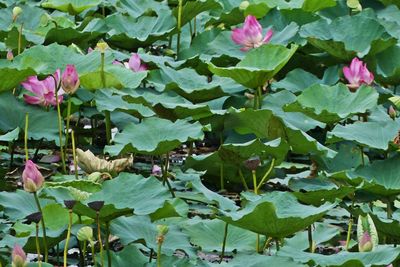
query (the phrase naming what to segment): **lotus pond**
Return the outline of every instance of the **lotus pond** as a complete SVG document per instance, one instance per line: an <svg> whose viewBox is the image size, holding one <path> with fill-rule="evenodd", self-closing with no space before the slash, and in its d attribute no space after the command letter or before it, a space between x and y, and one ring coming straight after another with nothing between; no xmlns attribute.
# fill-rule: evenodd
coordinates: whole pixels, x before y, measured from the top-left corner
<svg viewBox="0 0 400 267"><path fill-rule="evenodd" d="M396 0L134 0L0 0L0 243L0 266L95 266L122 267L151 266L163 267L218 266L400 266L400 201L400 92L400 2Z"/></svg>

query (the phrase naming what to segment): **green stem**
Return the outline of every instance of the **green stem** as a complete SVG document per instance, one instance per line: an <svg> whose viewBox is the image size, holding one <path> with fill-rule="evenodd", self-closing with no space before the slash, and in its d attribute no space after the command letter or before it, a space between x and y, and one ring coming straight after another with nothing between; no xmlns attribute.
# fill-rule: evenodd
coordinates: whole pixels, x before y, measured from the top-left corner
<svg viewBox="0 0 400 267"><path fill-rule="evenodd" d="M220 186L221 190L224 190L224 166L222 162L221 161L220 168Z"/></svg>
<svg viewBox="0 0 400 267"><path fill-rule="evenodd" d="M162 243L164 242L160 241L158 242L156 243L158 243L157 252L157 267L162 267L161 262L161 253ZM163 238L162 236L161 238Z"/></svg>
<svg viewBox="0 0 400 267"><path fill-rule="evenodd" d="M62 168L63 174L66 174L66 170L65 157L63 144L62 131L62 121L61 112L58 94L59 86L55 77L53 76L52 76L54 80L55 84L56 91L55 95L56 99L57 110L58 120L59 140L60 144L60 151L62 163Z"/></svg>
<svg viewBox="0 0 400 267"><path fill-rule="evenodd" d="M227 238L228 232L228 228L229 224L227 223L225 223L224 232L222 247L220 258L219 264L220 263L222 263L224 257L226 245Z"/></svg>
<svg viewBox="0 0 400 267"><path fill-rule="evenodd" d="M313 253L313 243L312 230L312 226L311 224L308 228L308 236L309 248L309 252L312 253Z"/></svg>
<svg viewBox="0 0 400 267"><path fill-rule="evenodd" d="M28 146L28 136L29 120L29 113L26 113L25 120L25 126L24 141L25 155L26 163L29 159Z"/></svg>
<svg viewBox="0 0 400 267"><path fill-rule="evenodd" d="M103 267L104 265L103 250L103 246L101 237L100 220L99 216L99 212L96 212L96 216L97 228L98 238L100 253L101 266Z"/></svg>
<svg viewBox="0 0 400 267"><path fill-rule="evenodd" d="M180 38L181 32L182 14L182 4L183 0L178 0L178 20L177 27L178 31L177 40L177 59L179 58L180 46Z"/></svg>
<svg viewBox="0 0 400 267"><path fill-rule="evenodd" d="M94 266L96 266L95 249L94 242L91 240L90 242L92 255L93 265Z"/></svg>
<svg viewBox="0 0 400 267"><path fill-rule="evenodd" d="M69 96L67 104L67 116L66 123L65 140L65 158L66 156L66 152L68 147L69 139L70 122L71 108L71 97Z"/></svg>
<svg viewBox="0 0 400 267"><path fill-rule="evenodd" d="M74 132L72 129L71 134L72 147L73 157L74 169L75 179L79 179L78 174L78 169L76 153L75 139Z"/></svg>
<svg viewBox="0 0 400 267"><path fill-rule="evenodd" d="M87 250L87 242L85 239L83 242L82 255L83 253L83 265L81 266L85 266L86 248Z"/></svg>
<svg viewBox="0 0 400 267"><path fill-rule="evenodd" d="M194 17L193 30L193 39L196 35L197 27L197 17Z"/></svg>
<svg viewBox="0 0 400 267"><path fill-rule="evenodd" d="M257 233L256 240L256 253L259 253L260 249L260 234Z"/></svg>
<svg viewBox="0 0 400 267"><path fill-rule="evenodd" d="M276 245L276 250L279 251L280 250L279 239L277 238L275 239Z"/></svg>
<svg viewBox="0 0 400 267"><path fill-rule="evenodd" d="M257 196L258 194L257 179L256 175L256 171L254 170L252 170L253 184L254 192Z"/></svg>
<svg viewBox="0 0 400 267"><path fill-rule="evenodd" d="M350 218L348 228L346 242L346 251L350 250L349 249L350 240L351 236L351 232L352 228L353 220L354 219Z"/></svg>
<svg viewBox="0 0 400 267"><path fill-rule="evenodd" d="M108 145L110 145L111 139L111 118L110 111L105 110L104 112L105 118L106 134L106 141Z"/></svg>
<svg viewBox="0 0 400 267"><path fill-rule="evenodd" d="M387 219L392 219L393 210L392 209L392 204L390 200L388 198L387 203Z"/></svg>
<svg viewBox="0 0 400 267"><path fill-rule="evenodd" d="M363 151L363 147L361 146L359 146L361 156L362 162L363 167L365 164L364 155Z"/></svg>
<svg viewBox="0 0 400 267"><path fill-rule="evenodd" d="M43 234L43 239L44 251L45 261L47 264L48 260L48 250L47 241L46 228L45 224L44 215L42 211L41 205L40 204L39 199L37 195L37 192L34 192L34 197L37 207L39 211L42 215L41 222Z"/></svg>
<svg viewBox="0 0 400 267"><path fill-rule="evenodd" d="M262 88L261 86L257 88L258 98L258 109L261 109L262 105Z"/></svg>
<svg viewBox="0 0 400 267"><path fill-rule="evenodd" d="M249 191L249 188L246 181L241 169L239 167L239 175L241 179L243 185L246 191Z"/></svg>
<svg viewBox="0 0 400 267"><path fill-rule="evenodd" d="M112 267L112 261L110 248L109 241L110 230L110 226L109 222L106 222L106 243L107 257L108 267Z"/></svg>
<svg viewBox="0 0 400 267"><path fill-rule="evenodd" d="M272 171L275 164L275 158L272 159L272 160L269 168L262 178L260 182L257 187L257 192L265 182L268 177Z"/></svg>
<svg viewBox="0 0 400 267"><path fill-rule="evenodd" d="M39 226L37 222L36 225L36 236L35 240L37 252L38 262L39 267L41 267L41 254L39 240Z"/></svg>
<svg viewBox="0 0 400 267"><path fill-rule="evenodd" d="M17 49L18 56L21 52L22 46L22 37L23 23L21 23L18 34L18 51Z"/></svg>
<svg viewBox="0 0 400 267"><path fill-rule="evenodd" d="M9 142L9 149L10 157L9 170L11 173L12 169L14 160L14 142Z"/></svg>
<svg viewBox="0 0 400 267"><path fill-rule="evenodd" d="M66 267L67 267L67 262L68 246L70 238L71 233L72 221L72 211L73 210L69 209L69 221L68 226L67 235L64 248L63 261L63 266Z"/></svg>
<svg viewBox="0 0 400 267"><path fill-rule="evenodd" d="M59 251L60 253L59 248L59 243L57 243L56 248L56 254L57 252L56 258L57 266L60 266L59 255Z"/></svg>

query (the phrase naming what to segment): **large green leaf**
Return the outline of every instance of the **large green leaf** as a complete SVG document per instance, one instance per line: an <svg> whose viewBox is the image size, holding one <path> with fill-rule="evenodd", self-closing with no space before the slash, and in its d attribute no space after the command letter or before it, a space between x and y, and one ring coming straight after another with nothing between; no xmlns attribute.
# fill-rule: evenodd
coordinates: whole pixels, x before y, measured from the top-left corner
<svg viewBox="0 0 400 267"><path fill-rule="evenodd" d="M321 83L321 80L314 75L301 69L294 69L287 74L285 78L277 82L272 83L271 87L274 89L285 89L290 91L294 93L300 92L309 87L315 84L317 84Z"/></svg>
<svg viewBox="0 0 400 267"><path fill-rule="evenodd" d="M24 70L12 68L8 67L6 64L2 64L0 63L1 64L0 71L0 76L2 77L6 77L6 79L3 79L0 83L0 92L3 91L11 90L15 88L28 77L35 74L35 72L31 69L26 69Z"/></svg>
<svg viewBox="0 0 400 267"><path fill-rule="evenodd" d="M341 84L330 86L316 84L304 90L297 98L296 102L285 107L285 111L300 111L317 120L328 123L335 123L352 115L365 112L377 106L377 103L379 95L375 89L371 87L361 87L353 94L345 85Z"/></svg>
<svg viewBox="0 0 400 267"><path fill-rule="evenodd" d="M368 54L375 54L382 51L396 43L395 39L386 33L385 29L374 17L373 11L369 9L352 16L342 16L330 21L323 19L302 26L300 33L301 36L307 38L312 45L325 51L336 57L346 60L349 60L356 56L362 57ZM360 35L359 33L364 31L365 27L369 29L366 34Z"/></svg>
<svg viewBox="0 0 400 267"><path fill-rule="evenodd" d="M351 252L343 251L336 254L330 255L324 255L315 253L311 253L295 250L291 248L283 248L277 255L289 257L297 261L305 263L310 263L320 266L330 266L353 267L361 267L370 265L375 266L389 265L391 263L397 258L400 253L400 248L393 247L388 245L386 246L379 246L372 251L368 252Z"/></svg>
<svg viewBox="0 0 400 267"><path fill-rule="evenodd" d="M153 155L162 155L180 146L182 142L185 142L191 140L202 140L204 136L201 124L197 122L192 124L182 120L177 120L175 123L168 120L157 118L149 118L144 120L139 124L130 124L120 133L115 136L114 145L106 146L105 152L115 155L122 153L131 152Z"/></svg>
<svg viewBox="0 0 400 267"><path fill-rule="evenodd" d="M182 27L184 25L201 13L205 11L212 10L220 9L221 5L217 1L213 0L196 0L194 1L185 1L185 3L182 7L182 12L181 23ZM177 7L172 10L174 16L178 21L178 7Z"/></svg>
<svg viewBox="0 0 400 267"><path fill-rule="evenodd" d="M198 216L186 222L183 227L185 232L190 238L191 242L197 246L201 247L201 250L206 252L221 251L221 243L223 239L224 228L226 223L218 219L208 220L201 220ZM254 251L254 245L256 241L256 235L251 232L235 226L228 226L228 233L225 248L227 252L231 252L235 250L242 252L247 251Z"/></svg>
<svg viewBox="0 0 400 267"><path fill-rule="evenodd" d="M210 71L219 76L228 77L245 86L252 88L256 88L264 85L266 81L270 79L288 62L295 52L298 46L294 45L289 49L283 46L267 44L255 49L253 49L246 54L245 58L233 67L218 67L211 63L209 66Z"/></svg>
<svg viewBox="0 0 400 267"><path fill-rule="evenodd" d="M385 150L389 148L389 143L394 140L398 133L400 129L400 124L391 120L386 122L357 122L353 124L350 124L343 126L339 124L330 132L328 134L328 142L332 143L344 140L354 141L361 145L366 146L373 148Z"/></svg>
<svg viewBox="0 0 400 267"><path fill-rule="evenodd" d="M291 193L274 191L260 196L252 195L247 195L245 205L241 210L233 212L220 210L221 214L221 219L233 225L247 229L257 233L272 237L284 237L292 234L305 228L321 218L329 210L336 206L336 204L327 203L319 207L308 206L300 203L297 200Z"/></svg>
<svg viewBox="0 0 400 267"><path fill-rule="evenodd" d="M8 115L0 117L0 130L4 132L10 131L18 127L21 129L25 129L25 114L29 113L29 119L28 138L30 139L39 140L43 138L49 141L55 141L59 144L58 129L58 122L56 110L51 110L47 111L42 108L35 106L25 104L19 100L10 92L5 92L0 95L0 113ZM13 112L10 112L10 107L12 107Z"/></svg>
<svg viewBox="0 0 400 267"><path fill-rule="evenodd" d="M46 8L50 8L55 9L75 15L80 13L90 8L95 7L102 3L104 1L102 0L46 0L46 1L42 3L42 6Z"/></svg>

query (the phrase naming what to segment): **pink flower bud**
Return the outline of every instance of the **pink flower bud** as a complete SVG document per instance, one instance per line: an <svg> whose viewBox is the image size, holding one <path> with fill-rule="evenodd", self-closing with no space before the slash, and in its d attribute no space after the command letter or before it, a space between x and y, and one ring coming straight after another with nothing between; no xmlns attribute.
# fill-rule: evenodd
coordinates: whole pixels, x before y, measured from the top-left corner
<svg viewBox="0 0 400 267"><path fill-rule="evenodd" d="M44 178L38 169L36 165L30 160L28 160L25 165L25 168L22 174L23 182L24 186L24 190L28 192L37 192L42 186L44 182Z"/></svg>
<svg viewBox="0 0 400 267"><path fill-rule="evenodd" d="M393 119L395 119L397 115L397 113L393 106L392 105L388 108L388 112L389 116Z"/></svg>
<svg viewBox="0 0 400 267"><path fill-rule="evenodd" d="M232 31L231 37L234 42L242 46L241 51L247 51L253 48L255 48L269 42L273 34L273 30L268 30L264 38L262 34L263 29L257 20L255 16L248 15L245 20L244 24L242 28L237 28Z"/></svg>
<svg viewBox="0 0 400 267"><path fill-rule="evenodd" d="M349 83L348 86L351 91L356 91L362 84L371 85L374 80L374 75L367 68L366 64L362 61L357 58L354 58L351 63L350 66L345 66L343 69L343 73L345 77Z"/></svg>
<svg viewBox="0 0 400 267"><path fill-rule="evenodd" d="M73 94L78 88L80 84L80 82L78 74L74 65L67 64L65 71L63 72L62 77L61 84L64 91L69 94Z"/></svg>
<svg viewBox="0 0 400 267"><path fill-rule="evenodd" d="M21 247L17 244L15 244L13 248L12 255L12 266L15 267L22 267L26 266L26 261L27 257L25 253Z"/></svg>
<svg viewBox="0 0 400 267"><path fill-rule="evenodd" d="M157 165L153 165L151 174L155 176L160 176L162 175L162 171L161 167Z"/></svg>
<svg viewBox="0 0 400 267"><path fill-rule="evenodd" d="M7 54L6 58L7 56L7 60L11 61L15 58L14 57L12 50L8 50Z"/></svg>
<svg viewBox="0 0 400 267"><path fill-rule="evenodd" d="M135 72L139 72L148 70L147 69L147 65L146 64L142 64L141 59L139 55L135 53L133 53L129 60L128 64L127 64L124 66L130 69Z"/></svg>
<svg viewBox="0 0 400 267"><path fill-rule="evenodd" d="M360 241L359 242L359 251L362 252L368 252L372 250L373 248L373 244L371 238L371 237L368 232L364 232Z"/></svg>

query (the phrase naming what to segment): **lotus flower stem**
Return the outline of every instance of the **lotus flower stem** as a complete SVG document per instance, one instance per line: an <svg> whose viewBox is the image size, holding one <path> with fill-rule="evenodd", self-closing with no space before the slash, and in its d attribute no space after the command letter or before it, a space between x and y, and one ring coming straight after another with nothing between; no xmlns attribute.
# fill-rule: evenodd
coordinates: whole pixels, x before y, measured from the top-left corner
<svg viewBox="0 0 400 267"><path fill-rule="evenodd" d="M256 175L256 171L254 170L252 170L253 184L254 192L257 196L258 194L257 179Z"/></svg>
<svg viewBox="0 0 400 267"><path fill-rule="evenodd" d="M261 86L257 88L258 98L258 105L257 109L261 109L262 103L262 88Z"/></svg>
<svg viewBox="0 0 400 267"><path fill-rule="evenodd" d="M197 25L197 17L195 16L193 20L194 20L193 25L193 39L196 35L197 27L196 23Z"/></svg>
<svg viewBox="0 0 400 267"><path fill-rule="evenodd" d="M37 252L38 263L39 267L41 266L41 254L40 250L39 237L39 226L37 222L36 224L36 233L35 240Z"/></svg>
<svg viewBox="0 0 400 267"><path fill-rule="evenodd" d="M260 234L257 233L256 236L256 253L259 253L260 249Z"/></svg>
<svg viewBox="0 0 400 267"><path fill-rule="evenodd" d="M243 185L246 191L249 191L249 188L245 179L242 171L240 167L239 169L239 175L241 179Z"/></svg>
<svg viewBox="0 0 400 267"><path fill-rule="evenodd" d="M226 245L227 238L228 232L228 228L229 224L227 223L225 223L224 232L222 247L220 258L219 264L220 263L222 263L224 257Z"/></svg>
<svg viewBox="0 0 400 267"><path fill-rule="evenodd" d="M180 38L181 32L182 14L182 6L183 2L182 0L178 0L178 20L177 27L178 31L177 40L177 59L179 58L180 46Z"/></svg>
<svg viewBox="0 0 400 267"><path fill-rule="evenodd" d="M86 248L87 250L87 241L85 241L87 240L83 241L82 256L83 254L83 263L82 261L83 265L81 266L85 266Z"/></svg>
<svg viewBox="0 0 400 267"><path fill-rule="evenodd" d="M346 242L346 251L350 250L349 249L350 240L351 236L352 227L353 223L353 219L351 218L350 217L348 228Z"/></svg>
<svg viewBox="0 0 400 267"><path fill-rule="evenodd" d="M275 164L275 158L272 158L272 160L269 168L262 178L260 182L257 187L257 191L259 190L262 185L263 185L268 177L272 171Z"/></svg>
<svg viewBox="0 0 400 267"><path fill-rule="evenodd" d="M388 198L387 203L387 219L392 219L393 210L392 209L392 203Z"/></svg>
<svg viewBox="0 0 400 267"><path fill-rule="evenodd" d="M66 151L68 147L69 139L70 120L71 106L71 98L69 95L67 105L67 117L66 121L65 140L65 158L66 156Z"/></svg>
<svg viewBox="0 0 400 267"><path fill-rule="evenodd" d="M37 192L33 192L34 196L37 207L39 211L42 215L41 222L43 234L43 239L44 251L45 261L47 264L48 260L48 250L47 241L46 228L45 224L44 215L42 211L41 205L40 204L39 199L37 195Z"/></svg>
<svg viewBox="0 0 400 267"><path fill-rule="evenodd" d="M70 238L71 233L72 221L72 209L69 209L69 221L68 226L67 235L64 248L64 252L63 257L64 255L63 262L63 266L66 267L67 267L67 262L68 246Z"/></svg>
<svg viewBox="0 0 400 267"><path fill-rule="evenodd" d="M363 167L365 164L364 155L363 151L363 147L361 146L359 146L361 157Z"/></svg>
<svg viewBox="0 0 400 267"><path fill-rule="evenodd" d="M224 190L224 166L222 162L221 161L220 168L220 184L221 190Z"/></svg>
<svg viewBox="0 0 400 267"><path fill-rule="evenodd" d="M75 179L79 179L78 174L78 170L77 161L76 152L75 139L74 132L72 129L71 133L72 149L73 153L73 157L74 169Z"/></svg>
<svg viewBox="0 0 400 267"><path fill-rule="evenodd" d="M100 253L101 266L103 267L104 265L103 248L102 240L101 237L100 220L99 215L99 211L96 211L96 215L97 229L98 238Z"/></svg>
<svg viewBox="0 0 400 267"><path fill-rule="evenodd" d="M50 75L53 77L55 84L55 93L56 103L57 109L59 134L60 150L62 165L62 169L64 175L66 172L65 156L64 151L62 133L62 121L60 105L59 100L58 91L60 87L56 78L54 75Z"/></svg>
<svg viewBox="0 0 400 267"><path fill-rule="evenodd" d="M275 240L276 246L276 250L279 251L280 249L279 239L277 237Z"/></svg>
<svg viewBox="0 0 400 267"><path fill-rule="evenodd" d="M22 44L22 37L23 23L21 23L18 34L18 51L17 49L18 56L21 52Z"/></svg>
<svg viewBox="0 0 400 267"><path fill-rule="evenodd" d="M106 141L109 146L111 139L111 119L110 112L106 110L104 112L105 117L106 135ZM103 52L101 52L101 67L100 76L101 74L102 87L105 88L106 86L106 78L104 69L105 67L105 53Z"/></svg>
<svg viewBox="0 0 400 267"><path fill-rule="evenodd" d="M308 228L308 236L309 248L309 252L312 253L314 252L313 245L312 227L312 226L311 224Z"/></svg>
<svg viewBox="0 0 400 267"><path fill-rule="evenodd" d="M110 223L108 222L106 222L106 237L105 241L106 241L105 247L106 245L107 255L107 259L108 267L112 267L112 259L111 254L109 241L110 231Z"/></svg>
<svg viewBox="0 0 400 267"><path fill-rule="evenodd" d="M25 118L25 125L24 142L25 153L25 157L26 163L29 159L28 146L28 136L29 120L29 113L26 113Z"/></svg>
<svg viewBox="0 0 400 267"><path fill-rule="evenodd" d="M92 241L90 241L91 249L92 254L93 266L96 266L95 250L94 242Z"/></svg>

